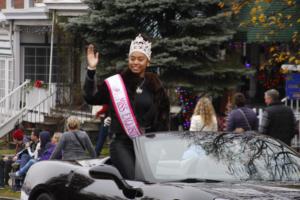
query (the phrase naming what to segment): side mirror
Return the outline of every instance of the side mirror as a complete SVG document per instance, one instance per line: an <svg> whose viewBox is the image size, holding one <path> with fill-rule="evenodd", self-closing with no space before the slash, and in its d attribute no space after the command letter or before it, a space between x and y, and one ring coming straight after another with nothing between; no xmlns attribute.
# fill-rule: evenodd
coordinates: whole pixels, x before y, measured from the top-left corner
<svg viewBox="0 0 300 200"><path fill-rule="evenodd" d="M117 184L118 188L122 190L124 195L125 196L130 199L133 199L137 197L141 197L143 196L143 192L141 188L134 188L127 183L123 178L119 171L114 167L110 165L106 165L104 164L102 165L96 166L91 168L89 171L89 173L92 178L99 179L112 180Z"/></svg>

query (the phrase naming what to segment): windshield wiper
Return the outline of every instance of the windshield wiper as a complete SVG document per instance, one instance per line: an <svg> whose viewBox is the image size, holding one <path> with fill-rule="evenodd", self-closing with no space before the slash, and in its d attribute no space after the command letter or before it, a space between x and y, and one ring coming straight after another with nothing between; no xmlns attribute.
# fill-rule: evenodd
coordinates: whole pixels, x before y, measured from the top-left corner
<svg viewBox="0 0 300 200"><path fill-rule="evenodd" d="M204 182L207 183L214 183L223 182L219 180L209 179L193 178L185 178L187 179L183 179L168 181L171 182L177 182L192 183Z"/></svg>

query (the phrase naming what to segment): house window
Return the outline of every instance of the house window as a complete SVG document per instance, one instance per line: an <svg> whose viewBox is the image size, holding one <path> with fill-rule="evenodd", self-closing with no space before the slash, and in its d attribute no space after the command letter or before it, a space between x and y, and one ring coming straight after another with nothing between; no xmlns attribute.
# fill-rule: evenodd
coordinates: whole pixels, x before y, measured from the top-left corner
<svg viewBox="0 0 300 200"><path fill-rule="evenodd" d="M7 8L6 7L6 0L0 0L0 10L3 9Z"/></svg>
<svg viewBox="0 0 300 200"><path fill-rule="evenodd" d="M25 79L29 79L33 81L37 80L41 80L48 84L49 80L49 75L50 53L50 47L24 47L24 77ZM56 49L53 50L52 71L52 82L57 82L58 70L57 58Z"/></svg>
<svg viewBox="0 0 300 200"><path fill-rule="evenodd" d="M15 8L19 9L24 8L24 0L13 0L13 4L14 8Z"/></svg>

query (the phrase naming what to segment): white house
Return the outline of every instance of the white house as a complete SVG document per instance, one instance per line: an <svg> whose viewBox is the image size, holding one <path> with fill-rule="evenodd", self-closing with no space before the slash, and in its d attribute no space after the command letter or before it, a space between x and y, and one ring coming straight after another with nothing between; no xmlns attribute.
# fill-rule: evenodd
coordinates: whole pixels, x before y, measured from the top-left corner
<svg viewBox="0 0 300 200"><path fill-rule="evenodd" d="M0 129L2 124L12 119L24 111L23 104L25 104L22 95L22 87L26 85L26 80L29 79L32 81L40 80L49 84L49 89L52 83L57 83L60 75L58 57L58 51L56 47L57 37L55 30L55 21L59 16L70 17L77 16L87 12L87 6L80 0L0 0ZM27 100L26 104L37 104L44 98L36 98ZM80 72L81 74L84 68L83 64ZM8 110L10 112L15 111L11 114L7 115ZM14 95L11 93L18 93L18 95ZM71 63L68 67L72 68ZM14 104L13 109L11 104Z"/></svg>

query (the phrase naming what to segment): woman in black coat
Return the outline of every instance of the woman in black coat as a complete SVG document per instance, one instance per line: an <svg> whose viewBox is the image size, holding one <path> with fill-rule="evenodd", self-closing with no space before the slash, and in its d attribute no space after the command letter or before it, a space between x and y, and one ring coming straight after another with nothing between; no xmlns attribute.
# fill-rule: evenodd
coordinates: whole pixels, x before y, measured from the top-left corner
<svg viewBox="0 0 300 200"><path fill-rule="evenodd" d="M151 43L147 41L139 34L131 43L128 62L128 68L126 69L120 74L122 78L127 91L128 97L141 132L148 132L165 131L169 129L169 113L170 107L168 97L157 75L153 73L146 72L146 68L150 65L151 51ZM126 134L119 121L115 109L110 109L111 123L111 131L114 136L110 146L110 154L112 162L118 169L125 179L134 179L135 173L134 167L135 165L135 157L132 139ZM114 108L111 99L107 85L104 82L97 86L95 82L96 65L98 64L99 58L98 52L94 54L94 49L93 45L89 45L87 53L88 67L84 88L85 93L84 97L87 103L94 105L110 104L110 108Z"/></svg>

